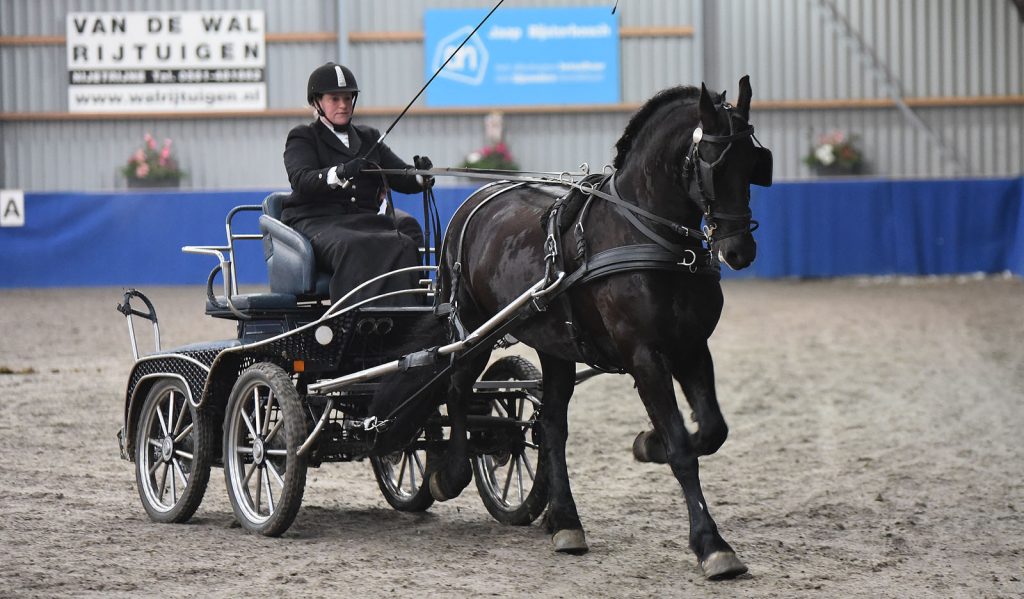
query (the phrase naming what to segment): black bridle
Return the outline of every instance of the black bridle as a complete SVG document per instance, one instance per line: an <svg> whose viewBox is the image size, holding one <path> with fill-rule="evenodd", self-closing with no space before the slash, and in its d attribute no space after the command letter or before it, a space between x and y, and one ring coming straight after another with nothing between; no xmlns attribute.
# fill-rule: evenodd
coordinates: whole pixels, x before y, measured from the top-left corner
<svg viewBox="0 0 1024 599"><path fill-rule="evenodd" d="M728 104L721 104L728 117L729 135L707 135L699 125L694 131L692 142L683 163L682 174L683 187L689 198L695 202L703 214L704 225L703 232L708 244L739 235L753 233L760 224L752 218L752 211L748 208L744 213L731 213L715 210L716 196L714 184L714 169L723 163L734 143L749 137L755 140L754 129L743 117L733 112L733 107ZM751 184L767 186L771 184L771 151L757 143L755 163ZM701 156L700 149L702 143L727 144L725 148L714 162L709 163ZM715 237L719 221L731 221L743 223L743 226L730 233ZM743 128L737 132L734 121L742 121Z"/></svg>

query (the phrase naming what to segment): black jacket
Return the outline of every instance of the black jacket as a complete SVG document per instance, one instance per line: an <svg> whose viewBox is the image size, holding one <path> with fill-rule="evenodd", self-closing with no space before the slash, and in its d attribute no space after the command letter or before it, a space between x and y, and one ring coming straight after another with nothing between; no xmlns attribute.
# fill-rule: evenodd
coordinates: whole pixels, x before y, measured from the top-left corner
<svg viewBox="0 0 1024 599"><path fill-rule="evenodd" d="M293 192L284 203L281 221L291 225L303 218L356 213L377 213L384 182L382 175L363 173L356 177L347 189L327 186L328 170L359 156L365 157L370 164L389 169L412 168L383 143L377 145L369 156L363 156L380 136L379 130L367 126L353 125L349 127L349 148L345 146L329 128L318 119L310 124L297 126L288 133L284 154L284 162ZM423 188L413 175L389 175L386 182L395 190L406 193L420 192Z"/></svg>

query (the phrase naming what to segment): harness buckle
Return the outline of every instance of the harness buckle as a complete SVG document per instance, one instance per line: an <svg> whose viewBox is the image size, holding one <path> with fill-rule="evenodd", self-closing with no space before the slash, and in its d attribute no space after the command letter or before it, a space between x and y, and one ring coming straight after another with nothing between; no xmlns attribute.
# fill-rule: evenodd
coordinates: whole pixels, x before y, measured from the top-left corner
<svg viewBox="0 0 1024 599"><path fill-rule="evenodd" d="M687 267L692 267L695 265L697 258L696 253L692 250L688 249L684 251L684 255L688 256L689 260L685 257L682 261L677 264Z"/></svg>
<svg viewBox="0 0 1024 599"><path fill-rule="evenodd" d="M545 260L552 263L558 254L558 248L554 233L550 233L544 243L545 253Z"/></svg>

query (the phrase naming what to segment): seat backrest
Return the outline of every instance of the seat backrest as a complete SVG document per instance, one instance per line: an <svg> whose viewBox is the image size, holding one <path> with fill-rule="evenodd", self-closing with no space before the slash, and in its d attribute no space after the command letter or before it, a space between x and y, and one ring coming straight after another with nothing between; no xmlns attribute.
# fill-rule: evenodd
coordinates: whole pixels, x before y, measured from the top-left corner
<svg viewBox="0 0 1024 599"><path fill-rule="evenodd" d="M303 236L280 220L284 202L290 194L286 192L275 192L267 196L263 203L263 212L258 221L263 238L264 254L267 265L270 288L273 293L283 293L305 298L321 298L327 295L326 276L318 272L311 243Z"/></svg>
<svg viewBox="0 0 1024 599"><path fill-rule="evenodd" d="M287 192L275 192L268 195L263 202L263 213L275 219L280 221L283 209L284 201L291 195Z"/></svg>

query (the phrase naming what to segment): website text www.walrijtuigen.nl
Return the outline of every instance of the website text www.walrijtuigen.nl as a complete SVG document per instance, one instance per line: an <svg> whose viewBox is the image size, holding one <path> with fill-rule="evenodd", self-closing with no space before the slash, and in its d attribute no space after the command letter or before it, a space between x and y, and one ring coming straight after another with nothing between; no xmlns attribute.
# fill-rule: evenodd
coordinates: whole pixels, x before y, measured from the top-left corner
<svg viewBox="0 0 1024 599"><path fill-rule="evenodd" d="M135 106L158 105L185 106L228 104L241 101L252 101L251 93L242 93L234 91L223 91L213 92L201 90L185 91L172 91L157 90L148 92L112 92L86 91L76 92L73 97L78 106L100 106L122 105L126 107Z"/></svg>

